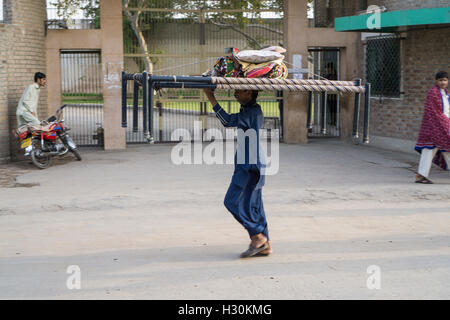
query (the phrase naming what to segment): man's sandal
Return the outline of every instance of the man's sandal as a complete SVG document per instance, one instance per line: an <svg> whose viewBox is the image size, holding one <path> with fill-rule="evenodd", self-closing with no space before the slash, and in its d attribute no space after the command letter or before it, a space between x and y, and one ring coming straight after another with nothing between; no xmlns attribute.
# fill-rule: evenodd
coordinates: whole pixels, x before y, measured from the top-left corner
<svg viewBox="0 0 450 320"><path fill-rule="evenodd" d="M422 177L422 178L415 181L415 183L428 184L432 184L434 183L430 180L424 177Z"/></svg>
<svg viewBox="0 0 450 320"><path fill-rule="evenodd" d="M251 244L250 243L249 247L245 252L241 253L240 258L246 258L254 256L264 250L268 248L268 245L269 244L265 243L260 247L256 247Z"/></svg>
<svg viewBox="0 0 450 320"><path fill-rule="evenodd" d="M256 254L255 253L254 257L266 257L272 254L272 252L262 253L264 252L260 252Z"/></svg>

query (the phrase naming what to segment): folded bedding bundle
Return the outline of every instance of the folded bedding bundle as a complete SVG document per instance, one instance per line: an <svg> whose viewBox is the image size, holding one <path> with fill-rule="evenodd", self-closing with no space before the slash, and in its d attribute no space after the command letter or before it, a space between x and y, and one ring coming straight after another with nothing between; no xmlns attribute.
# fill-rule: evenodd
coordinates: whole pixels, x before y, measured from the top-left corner
<svg viewBox="0 0 450 320"><path fill-rule="evenodd" d="M283 61L285 56L281 54L287 51L283 48L278 46L272 46L259 50L246 50L240 51L236 48L229 48L228 51L230 55L219 58L216 62L213 69L203 74L205 76L228 77L235 77L258 78L262 77L266 78L285 79L288 75L288 71L286 66Z"/></svg>
<svg viewBox="0 0 450 320"><path fill-rule="evenodd" d="M235 54L235 56L239 61L244 62L253 63L257 64L271 61L280 59L284 59L284 56L280 53L275 51L261 50L245 50L239 52Z"/></svg>

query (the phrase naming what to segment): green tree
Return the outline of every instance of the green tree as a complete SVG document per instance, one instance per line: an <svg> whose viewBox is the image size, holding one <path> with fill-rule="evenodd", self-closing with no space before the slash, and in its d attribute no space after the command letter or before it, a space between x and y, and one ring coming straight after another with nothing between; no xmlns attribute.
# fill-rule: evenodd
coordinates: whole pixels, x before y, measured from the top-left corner
<svg viewBox="0 0 450 320"><path fill-rule="evenodd" d="M150 54L147 43L143 31L146 27L141 19L144 8L162 8L178 10L189 10L183 14L186 18L198 19L198 10L217 10L220 12L210 12L204 15L205 21L215 25L221 28L226 28L231 29L243 36L247 41L248 45L252 48L258 49L262 47L261 40L253 37L249 31L252 28L261 28L282 35L282 31L271 28L262 23L261 15L259 10L265 10L270 9L276 11L283 11L283 0L250 0L246 1L242 0L163 0L122 0L122 5L124 9L124 13L133 32L138 42L141 54L144 54L145 68L148 72L153 72L153 63L149 55ZM98 17L99 0L55 0L53 4L58 8L58 14L66 19L73 15L76 9L80 8L84 10L86 16L93 17ZM169 18L174 17L176 12L168 10L154 13L154 16ZM250 18L247 13L232 10L240 10L250 10L256 13ZM311 3L313 0L307 0ZM230 10L225 12L222 10Z"/></svg>
<svg viewBox="0 0 450 320"><path fill-rule="evenodd" d="M99 0L56 0L49 3L57 9L57 15L63 19L67 23L75 15L77 11L81 10L84 14L85 18L94 19L95 21L96 27L99 27L99 21L100 16L99 7Z"/></svg>

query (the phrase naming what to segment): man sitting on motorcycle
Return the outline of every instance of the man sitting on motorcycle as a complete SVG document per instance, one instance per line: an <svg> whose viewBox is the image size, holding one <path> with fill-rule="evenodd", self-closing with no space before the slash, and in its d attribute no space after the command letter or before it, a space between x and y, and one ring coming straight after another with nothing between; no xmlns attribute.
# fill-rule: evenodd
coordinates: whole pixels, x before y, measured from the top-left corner
<svg viewBox="0 0 450 320"><path fill-rule="evenodd" d="M44 87L46 83L46 75L40 72L36 72L34 76L35 83L28 86L25 90L19 102L16 113L19 128L24 125L37 126L42 125L37 116L37 111L40 89Z"/></svg>

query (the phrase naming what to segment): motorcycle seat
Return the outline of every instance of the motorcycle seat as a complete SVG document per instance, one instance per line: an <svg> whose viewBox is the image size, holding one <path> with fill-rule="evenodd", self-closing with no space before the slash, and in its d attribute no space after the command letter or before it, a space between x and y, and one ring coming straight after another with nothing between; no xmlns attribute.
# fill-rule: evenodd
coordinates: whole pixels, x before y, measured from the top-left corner
<svg viewBox="0 0 450 320"><path fill-rule="evenodd" d="M49 132L51 131L50 126L50 125L51 124L42 126L40 125L30 126L30 128L32 131L36 131Z"/></svg>
<svg viewBox="0 0 450 320"><path fill-rule="evenodd" d="M28 134L29 130L30 130L28 125L26 124L23 125L16 129L13 129L12 132L15 137L20 140L22 139Z"/></svg>

